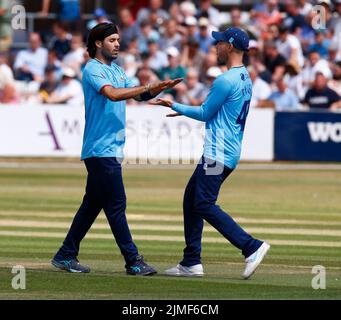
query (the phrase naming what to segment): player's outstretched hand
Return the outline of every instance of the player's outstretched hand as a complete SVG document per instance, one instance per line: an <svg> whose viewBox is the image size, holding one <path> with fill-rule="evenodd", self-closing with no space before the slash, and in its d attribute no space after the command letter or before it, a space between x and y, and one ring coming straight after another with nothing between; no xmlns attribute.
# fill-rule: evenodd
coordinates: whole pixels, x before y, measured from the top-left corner
<svg viewBox="0 0 341 320"><path fill-rule="evenodd" d="M150 90L149 90L152 95L156 95L165 90L173 88L175 86L182 81L183 81L183 78L178 78L171 80L167 80L155 83L151 85Z"/></svg>
<svg viewBox="0 0 341 320"><path fill-rule="evenodd" d="M173 102L171 100L160 98L157 99L149 102L149 104L154 105L159 105L164 106L170 108L171 108ZM166 115L166 117L173 117L180 116L183 114L177 113L174 113Z"/></svg>
<svg viewBox="0 0 341 320"><path fill-rule="evenodd" d="M149 102L149 104L154 105L159 105L164 106L170 108L172 107L172 103L173 103L171 100L160 98L157 99Z"/></svg>

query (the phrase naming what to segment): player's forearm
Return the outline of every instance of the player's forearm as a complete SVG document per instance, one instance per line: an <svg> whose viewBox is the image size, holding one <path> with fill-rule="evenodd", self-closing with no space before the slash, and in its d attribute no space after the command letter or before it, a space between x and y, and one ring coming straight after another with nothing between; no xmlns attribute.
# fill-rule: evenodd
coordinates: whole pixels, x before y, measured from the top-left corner
<svg viewBox="0 0 341 320"><path fill-rule="evenodd" d="M173 110L183 115L196 120L201 121L206 121L202 106L190 106L177 103L173 103L172 106L172 110Z"/></svg>
<svg viewBox="0 0 341 320"><path fill-rule="evenodd" d="M104 95L108 98L113 101L120 101L130 99L135 99L140 100L141 95L147 91L146 87L144 86L140 86L132 88L116 88L108 86L108 87L103 88L102 93Z"/></svg>

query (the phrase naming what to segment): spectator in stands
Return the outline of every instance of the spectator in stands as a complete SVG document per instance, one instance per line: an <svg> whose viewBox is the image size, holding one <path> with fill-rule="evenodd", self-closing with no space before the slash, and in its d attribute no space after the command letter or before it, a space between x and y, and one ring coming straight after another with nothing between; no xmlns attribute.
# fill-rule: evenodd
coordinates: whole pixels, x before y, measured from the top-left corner
<svg viewBox="0 0 341 320"><path fill-rule="evenodd" d="M271 94L271 88L269 84L258 76L258 72L256 68L254 66L250 65L247 69L249 73L252 83L252 97L250 105L251 108L259 107L258 102L259 104L259 101L268 99Z"/></svg>
<svg viewBox="0 0 341 320"><path fill-rule="evenodd" d="M62 63L58 58L57 53L53 50L48 50L47 65L51 65L55 66L56 70L59 71L60 71L62 67Z"/></svg>
<svg viewBox="0 0 341 320"><path fill-rule="evenodd" d="M340 97L341 95L341 60L339 61L333 65L332 64L332 68L333 78L328 81L328 87L337 92Z"/></svg>
<svg viewBox="0 0 341 320"><path fill-rule="evenodd" d="M305 94L303 86L302 77L300 69L295 65L288 63L285 67L285 71L284 78L286 82L289 89L297 96L300 101L304 98Z"/></svg>
<svg viewBox="0 0 341 320"><path fill-rule="evenodd" d="M277 48L280 54L289 62L293 64L297 64L299 67L303 67L304 63L304 58L302 48L300 43L297 37L289 32L289 28L285 25L281 25L279 29L279 38L277 41Z"/></svg>
<svg viewBox="0 0 341 320"><path fill-rule="evenodd" d="M176 20L172 19L170 19L165 22L165 32L161 38L159 42L160 48L161 50L165 50L169 47L173 46L177 48L179 50L181 50L181 36L178 31L177 24Z"/></svg>
<svg viewBox="0 0 341 320"><path fill-rule="evenodd" d="M221 69L219 67L215 66L213 66L208 69L206 73L206 86L208 90L212 85L214 81L217 77L223 73Z"/></svg>
<svg viewBox="0 0 341 320"><path fill-rule="evenodd" d="M4 51L9 49L12 43L13 29L12 31L11 20L11 11L12 1L10 0L4 0L0 1L0 51Z"/></svg>
<svg viewBox="0 0 341 320"><path fill-rule="evenodd" d="M200 50L206 53L208 52L209 48L213 45L214 41L212 37L209 32L209 20L205 17L201 17L198 22L199 32L196 33L195 37L199 44L199 46Z"/></svg>
<svg viewBox="0 0 341 320"><path fill-rule="evenodd" d="M0 53L0 103L11 103L18 102L18 95L16 90L14 78L13 73L11 69L7 64L8 56L7 52L3 51L1 52Z"/></svg>
<svg viewBox="0 0 341 320"><path fill-rule="evenodd" d="M139 82L139 86L149 85L147 84L156 81L158 81L158 78L156 74L149 68L142 67L137 71L137 75L136 73Z"/></svg>
<svg viewBox="0 0 341 320"><path fill-rule="evenodd" d="M141 32L138 37L138 50L140 54L147 52L148 52L148 39L157 39L158 42L160 38L160 35L158 31L154 30L152 24L148 21L146 20L141 22L140 26Z"/></svg>
<svg viewBox="0 0 341 320"><path fill-rule="evenodd" d="M206 83L208 79L207 78L207 73L210 67L217 67L218 63L217 61L217 57L216 53L212 52L210 52L205 56L201 70L199 72L199 81L203 83Z"/></svg>
<svg viewBox="0 0 341 320"><path fill-rule="evenodd" d="M180 6L177 2L173 2L173 0L170 6L168 11L170 16L168 20L173 20L178 24L179 24L183 23L183 19L184 19L182 12L181 14ZM184 3L183 1L182 3ZM195 7L194 8L195 10Z"/></svg>
<svg viewBox="0 0 341 320"><path fill-rule="evenodd" d="M259 101L258 106L261 107L273 107L277 111L295 111L300 109L299 101L296 95L288 88L285 80L282 78L276 81L277 90L272 93L267 100Z"/></svg>
<svg viewBox="0 0 341 320"><path fill-rule="evenodd" d="M87 23L87 27L88 31L89 31L98 24L101 23L108 22L109 24L110 20L107 18L107 14L106 11L102 8L96 8L93 14L94 15L94 19L91 20Z"/></svg>
<svg viewBox="0 0 341 320"><path fill-rule="evenodd" d="M283 77L285 69L286 61L286 59L280 54L278 50L275 42L270 40L271 41L266 41L264 44L264 63L266 67L270 72L273 76L272 77L275 81L280 78Z"/></svg>
<svg viewBox="0 0 341 320"><path fill-rule="evenodd" d="M240 28L246 31L251 39L255 39L256 38L257 30L255 27L250 24L250 25L243 24L242 21L242 14L241 10L237 7L233 7L230 11L230 17L231 21L230 24L226 25L226 27L233 27Z"/></svg>
<svg viewBox="0 0 341 320"><path fill-rule="evenodd" d="M183 19L182 20L183 23L187 17L191 16L195 16L197 12L197 10L194 3L190 1L185 1L181 3L179 7L180 9L181 15Z"/></svg>
<svg viewBox="0 0 341 320"><path fill-rule="evenodd" d="M198 28L198 22L196 18L192 16L187 16L184 23L185 27L185 35L186 33L187 37L191 37L195 38L196 34L197 36Z"/></svg>
<svg viewBox="0 0 341 320"><path fill-rule="evenodd" d="M186 69L182 66L179 63L180 54L177 48L175 47L169 47L166 51L168 58L169 65L166 67L161 69L160 73L159 71L159 76L160 80L164 80L180 78L185 78L186 74ZM164 92L166 93L170 93L174 98L177 92L173 89L169 89Z"/></svg>
<svg viewBox="0 0 341 320"><path fill-rule="evenodd" d="M201 105L204 101L208 93L208 91L204 84L199 81L199 76L197 70L192 68L188 68L185 82L180 83L175 87L176 95L176 100L180 103L190 105Z"/></svg>
<svg viewBox="0 0 341 320"><path fill-rule="evenodd" d="M29 36L29 48L19 51L15 59L14 66L16 80L35 81L42 82L44 77L44 71L47 64L47 59L48 53L47 49L41 47L41 39L38 33L33 32Z"/></svg>
<svg viewBox="0 0 341 320"><path fill-rule="evenodd" d="M336 0L335 6L336 6L337 17L333 24L333 36L331 42L331 44L335 51L335 56L333 60L336 61L340 61L341 59L341 0Z"/></svg>
<svg viewBox="0 0 341 320"><path fill-rule="evenodd" d="M71 50L65 55L62 61L63 65L72 68L76 73L78 77L80 77L81 67L84 61L84 54L85 50L83 42L83 37L81 33L73 33L70 45L71 46Z"/></svg>
<svg viewBox="0 0 341 320"><path fill-rule="evenodd" d="M39 92L42 102L45 102L48 98L56 89L58 85L57 68L53 65L47 65L46 69L45 70L45 78L44 82L40 85Z"/></svg>
<svg viewBox="0 0 341 320"><path fill-rule="evenodd" d="M150 0L148 8L144 8L140 9L137 15L137 20L140 24L143 21L151 21L151 22L156 19L157 20L156 22L159 27L165 20L169 19L169 16L167 12L162 8L163 2L162 0Z"/></svg>
<svg viewBox="0 0 341 320"><path fill-rule="evenodd" d="M48 48L55 51L59 60L63 60L63 58L71 49L71 43L72 35L68 32L68 28L65 23L59 22L58 21L53 24L53 33L54 35L51 39L48 45Z"/></svg>
<svg viewBox="0 0 341 320"><path fill-rule="evenodd" d="M287 14L287 15L282 22L285 26L289 28L290 32L291 33L296 34L298 37L302 30L302 29L307 28L307 24L303 15L301 14L300 13L300 9L295 0L287 0L285 3L285 10Z"/></svg>
<svg viewBox="0 0 341 320"><path fill-rule="evenodd" d="M120 39L121 37L120 45L120 49L121 51L125 51L129 48L129 43L135 39L139 36L140 30L139 25L135 22L130 10L127 8L122 8L119 13L119 17L120 25L119 23L120 31Z"/></svg>
<svg viewBox="0 0 341 320"><path fill-rule="evenodd" d="M136 77L135 77L139 64L137 61L135 56L131 54L125 54L123 59L124 61L123 68L128 78L133 81L134 85L136 82Z"/></svg>
<svg viewBox="0 0 341 320"><path fill-rule="evenodd" d="M196 16L198 20L201 17L207 17L209 20L211 25L213 25L218 28L221 24L221 20L219 11L212 5L212 0L200 0L199 8L197 13Z"/></svg>
<svg viewBox="0 0 341 320"><path fill-rule="evenodd" d="M124 54L129 54L133 55L138 62L142 60L141 56L149 53L147 52L140 52L138 48L138 38L134 38L129 44L127 49Z"/></svg>
<svg viewBox="0 0 341 320"><path fill-rule="evenodd" d="M84 60L82 65L81 68L81 78L78 80L82 80L83 72L85 67L87 63L90 59L90 58L89 54L87 50L85 50L83 57Z"/></svg>
<svg viewBox="0 0 341 320"><path fill-rule="evenodd" d="M328 49L330 44L330 40L326 38L325 33L325 31L321 29L322 30L317 30L315 33L315 40L308 48L308 52L315 51L317 51L323 59L328 59L329 54Z"/></svg>
<svg viewBox="0 0 341 320"><path fill-rule="evenodd" d="M334 23L333 19L332 10L332 5L333 7L331 0L321 0L316 2L318 3L316 4L323 6L325 9L324 14L325 28L327 32L327 36L328 38L331 37L334 29L333 28L333 23ZM320 13L317 11L313 11L318 14Z"/></svg>
<svg viewBox="0 0 341 320"><path fill-rule="evenodd" d="M58 85L55 91L52 92L45 100L46 103L51 104L62 104L75 105L79 105L83 103L83 93L82 86L79 81L75 79L76 74L74 70L70 68L63 68L62 75L62 81Z"/></svg>
<svg viewBox="0 0 341 320"><path fill-rule="evenodd" d="M186 68L190 68L191 67L197 69L198 72L200 72L202 68L204 61L205 57L205 53L204 52L200 50L200 45L198 41L198 40L193 37L189 37L186 43L184 43L183 48L181 55L181 65Z"/></svg>
<svg viewBox="0 0 341 320"><path fill-rule="evenodd" d="M341 98L335 91L331 89L327 86L328 80L322 72L317 72L315 76L315 80L312 88L308 90L304 99L304 103L311 109L334 109L338 108L340 104Z"/></svg>
<svg viewBox="0 0 341 320"><path fill-rule="evenodd" d="M58 7L58 20L63 22L66 25L73 30L82 31L81 8L83 4L83 0L56 0ZM43 0L41 14L43 16L48 16L51 0Z"/></svg>
<svg viewBox="0 0 341 320"><path fill-rule="evenodd" d="M311 13L313 7L311 3L306 1L307 0L299 0L297 1L299 12L304 17Z"/></svg>
<svg viewBox="0 0 341 320"><path fill-rule="evenodd" d="M321 58L319 52L315 51L311 51L308 56L309 60L307 62L305 67L302 71L300 75L301 75L303 88L302 92L303 96L300 96L301 100L305 96L306 92L311 88L315 80L316 74L318 72L322 72L328 79L332 79L332 74L327 61L326 60Z"/></svg>
<svg viewBox="0 0 341 320"><path fill-rule="evenodd" d="M158 72L163 68L167 67L168 65L168 61L167 54L159 49L158 40L159 39L151 38L149 39L148 40L148 45L149 63L149 67L157 72Z"/></svg>
<svg viewBox="0 0 341 320"><path fill-rule="evenodd" d="M282 20L282 17L279 8L278 4L278 0L266 0L265 2L261 1L255 4L250 12L250 17L252 25L258 30L259 37L263 33L268 31L268 26L273 25L279 25Z"/></svg>

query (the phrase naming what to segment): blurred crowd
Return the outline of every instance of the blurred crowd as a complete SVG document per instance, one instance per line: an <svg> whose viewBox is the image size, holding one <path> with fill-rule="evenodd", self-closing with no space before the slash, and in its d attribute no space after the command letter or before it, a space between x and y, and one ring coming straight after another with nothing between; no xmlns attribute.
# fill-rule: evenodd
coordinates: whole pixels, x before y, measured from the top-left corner
<svg viewBox="0 0 341 320"><path fill-rule="evenodd" d="M47 33L43 30L37 30L28 35L29 46L12 54L10 37L6 28L6 8L0 8L0 103L39 103L56 104L63 103L72 105L83 104L83 96L81 82L83 69L89 58L86 49L86 37L90 29L98 23L110 20L118 25L120 30L121 45L119 58L115 62L121 66L135 85L143 85L158 80L181 77L185 79L182 83L164 94L184 104L199 105L203 102L214 79L227 70L225 66L218 63L211 31L222 30L232 26L242 28L247 31L251 39L248 53L244 58L253 83L253 96L250 107L257 108L274 108L279 111L287 110L318 109L341 110L341 0L310 1L302 0L275 0L255 1L250 11L244 11L239 7L234 7L226 11L219 11L211 0L185 1L166 1L158 0L140 1L140 8L124 6L126 1L119 1L120 5L116 19L110 19L103 8L97 8L93 14L94 19L80 25L81 15L77 1L73 0L71 11L64 7L65 13L60 12L59 19L51 23L51 33ZM49 0L44 0L40 14L47 15L49 8ZM127 105L134 105L139 103L131 99Z"/></svg>

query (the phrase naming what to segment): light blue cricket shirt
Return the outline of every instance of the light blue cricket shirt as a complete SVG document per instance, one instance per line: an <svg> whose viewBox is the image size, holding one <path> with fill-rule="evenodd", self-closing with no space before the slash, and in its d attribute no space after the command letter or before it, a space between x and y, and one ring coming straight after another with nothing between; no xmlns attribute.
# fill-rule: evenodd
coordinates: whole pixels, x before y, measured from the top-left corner
<svg viewBox="0 0 341 320"><path fill-rule="evenodd" d="M85 100L85 125L81 158L82 160L92 157L115 157L124 158L123 150L125 142L125 130L126 104L125 100L116 102L112 101L100 93L103 87L109 85L118 88L127 88L133 86L122 69L114 63L109 66L95 59L91 59L86 65L83 74L82 82Z"/></svg>
<svg viewBox="0 0 341 320"><path fill-rule="evenodd" d="M193 119L206 122L205 131L204 156L208 158L222 163L228 168L233 169L236 167L240 158L241 148L246 119L248 114L250 102L252 94L252 83L248 73L244 66L232 68L217 77L213 83L207 98L201 106L188 106L176 103L171 106L173 110Z"/></svg>

